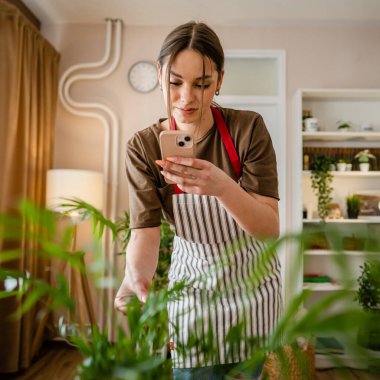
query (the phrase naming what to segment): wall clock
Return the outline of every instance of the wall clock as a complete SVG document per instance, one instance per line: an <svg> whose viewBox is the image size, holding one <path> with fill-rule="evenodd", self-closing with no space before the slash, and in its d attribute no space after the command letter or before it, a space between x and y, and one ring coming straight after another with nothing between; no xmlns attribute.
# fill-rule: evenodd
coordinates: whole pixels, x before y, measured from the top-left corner
<svg viewBox="0 0 380 380"><path fill-rule="evenodd" d="M153 62L145 61L139 61L132 65L128 73L128 80L133 89L141 93L146 93L150 92L157 86L158 82L157 70L156 66Z"/></svg>

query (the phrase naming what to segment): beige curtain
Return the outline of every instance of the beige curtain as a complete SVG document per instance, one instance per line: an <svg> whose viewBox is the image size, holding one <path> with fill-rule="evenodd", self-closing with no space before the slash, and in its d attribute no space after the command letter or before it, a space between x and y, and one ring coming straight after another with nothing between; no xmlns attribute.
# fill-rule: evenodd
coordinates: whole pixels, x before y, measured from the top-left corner
<svg viewBox="0 0 380 380"><path fill-rule="evenodd" d="M45 203L45 182L47 169L51 167L54 129L57 98L57 88L59 55L40 33L15 7L4 0L0 0L0 205L0 213L12 213L20 199L29 199L40 205ZM32 344L37 326L37 307L32 310L19 321L11 322L7 316L18 307L17 300L10 298L0 301L0 373L13 372L29 366L36 347L32 351ZM37 257L35 244L25 241L14 243L0 241L0 251L16 244L22 251L22 259L12 262L11 267L23 272L27 271L33 276L48 279L47 267L49 263Z"/></svg>

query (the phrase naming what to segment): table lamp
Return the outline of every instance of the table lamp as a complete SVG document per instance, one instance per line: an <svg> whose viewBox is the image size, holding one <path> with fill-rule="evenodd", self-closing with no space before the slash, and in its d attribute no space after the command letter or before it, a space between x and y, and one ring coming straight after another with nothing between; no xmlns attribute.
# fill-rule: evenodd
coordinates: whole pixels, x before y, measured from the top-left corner
<svg viewBox="0 0 380 380"><path fill-rule="evenodd" d="M70 217L73 223L73 235L71 251L73 255L78 255L82 265L85 269L84 253L80 252L76 252L76 245L77 225L80 220L80 213L77 211L71 211L67 212L67 208L63 207L62 204L68 203L68 199L78 199L86 202L99 210L103 209L104 200L103 199L103 174L95 171L71 169L53 169L47 171L46 206L54 211L64 213ZM85 270L79 272L71 267L69 283L71 295L79 297L83 296L88 317L93 326L96 322L88 281ZM85 326L85 317L83 309L79 306L79 318L82 326Z"/></svg>

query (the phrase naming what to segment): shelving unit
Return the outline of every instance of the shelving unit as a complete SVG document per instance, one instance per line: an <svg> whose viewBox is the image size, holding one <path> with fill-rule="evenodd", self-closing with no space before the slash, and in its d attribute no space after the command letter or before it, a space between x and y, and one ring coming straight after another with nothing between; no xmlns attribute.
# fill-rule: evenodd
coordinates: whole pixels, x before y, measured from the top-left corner
<svg viewBox="0 0 380 380"><path fill-rule="evenodd" d="M312 148L319 150L328 149L333 150L346 149L370 149L378 151L380 147L380 90L300 89L295 96L294 101L295 120L290 150L294 152L292 183L292 204L293 216L291 220L292 229L298 231L307 230L320 223L317 211L317 199L311 188L310 170L304 170L303 163L304 150ZM303 264L295 263L294 267L300 267L299 284L294 288L298 291L305 289L311 289L311 296L305 305L306 309L322 299L328 294L342 289L342 283L351 284L349 291L355 292L357 284L356 280L360 272L360 266L367 257L380 257L380 252L367 252L359 248L334 251L327 247L319 247L305 251L303 257ZM326 220L343 238L352 239L380 235L380 217L352 219L347 219L345 198L350 194L364 191L380 191L380 162L377 162L376 170L364 172L358 170L346 171L332 171L333 177L333 202L338 204L343 214L343 218L338 219ZM318 132L302 132L302 110L310 110L313 116L317 118L320 128ZM362 358L357 358L346 353L340 356L346 366L361 368L366 368L366 361ZM332 282L320 283L303 282L303 274L327 276L331 278ZM333 367L337 364L326 355L317 354L316 359L317 368ZM338 120L350 121L356 129L350 132L340 132L336 130ZM344 260L350 270L346 278L340 278L341 274L337 257ZM367 132L359 131L362 123L369 123L373 125L375 131ZM303 218L303 210L305 206L309 211L308 219ZM339 305L333 307L339 309Z"/></svg>

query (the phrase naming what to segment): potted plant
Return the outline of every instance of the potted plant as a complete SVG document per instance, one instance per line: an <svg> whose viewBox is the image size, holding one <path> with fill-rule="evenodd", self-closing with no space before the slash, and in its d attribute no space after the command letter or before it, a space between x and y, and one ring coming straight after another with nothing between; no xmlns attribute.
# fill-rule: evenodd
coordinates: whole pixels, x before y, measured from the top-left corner
<svg viewBox="0 0 380 380"><path fill-rule="evenodd" d="M339 132L347 132L351 130L352 128L352 126L350 122L340 121L338 121L338 125L337 128Z"/></svg>
<svg viewBox="0 0 380 380"><path fill-rule="evenodd" d="M325 155L319 155L314 159L311 171L311 185L313 190L317 197L318 201L318 213L319 217L323 220L327 217L329 211L328 206L332 199L331 194L333 190L332 185L333 176L330 170L331 161L329 157Z"/></svg>
<svg viewBox="0 0 380 380"><path fill-rule="evenodd" d="M337 167L338 171L346 171L346 163L345 159L341 158L340 158L337 163Z"/></svg>
<svg viewBox="0 0 380 380"><path fill-rule="evenodd" d="M361 203L361 199L358 195L354 194L352 195L351 195L346 198L346 202L348 218L351 219L357 219L360 211Z"/></svg>
<svg viewBox="0 0 380 380"><path fill-rule="evenodd" d="M370 159L376 159L376 157L372 154L370 153L368 149L366 149L359 152L355 155L355 159L357 159L359 163L360 170L363 171L368 171L370 166Z"/></svg>
<svg viewBox="0 0 380 380"><path fill-rule="evenodd" d="M361 270L360 276L358 278L358 288L356 296L356 299L366 314L365 320L359 329L358 336L358 342L364 347L373 350L380 351L380 259L373 259L371 260L367 260L364 264L360 266Z"/></svg>

